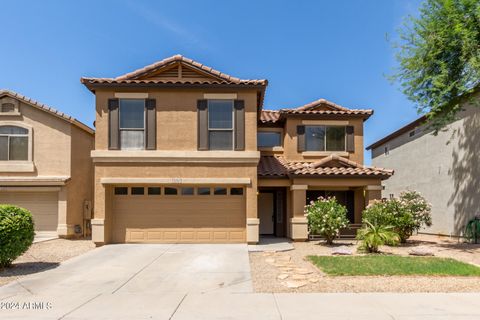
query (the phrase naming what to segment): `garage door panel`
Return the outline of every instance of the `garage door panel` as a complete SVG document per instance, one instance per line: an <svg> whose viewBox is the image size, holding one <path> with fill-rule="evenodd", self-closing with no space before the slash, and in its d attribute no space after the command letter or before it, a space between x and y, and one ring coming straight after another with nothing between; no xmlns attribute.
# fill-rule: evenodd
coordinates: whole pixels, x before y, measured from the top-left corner
<svg viewBox="0 0 480 320"><path fill-rule="evenodd" d="M168 242L175 243L216 242L220 243L237 242L245 242L245 225L246 221L245 204L245 196L149 196L123 195L114 197L113 210L114 231L113 236L115 242Z"/></svg>
<svg viewBox="0 0 480 320"><path fill-rule="evenodd" d="M32 214L34 221L36 231L56 231L58 223L58 192L2 192L0 195L0 204L12 204L29 210Z"/></svg>

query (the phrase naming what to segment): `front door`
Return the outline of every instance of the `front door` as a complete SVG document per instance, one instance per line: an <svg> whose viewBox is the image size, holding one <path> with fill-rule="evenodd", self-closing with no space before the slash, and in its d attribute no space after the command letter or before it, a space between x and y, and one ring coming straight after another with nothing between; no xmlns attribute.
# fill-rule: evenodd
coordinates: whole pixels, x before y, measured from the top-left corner
<svg viewBox="0 0 480 320"><path fill-rule="evenodd" d="M261 192L259 195L258 208L260 224L259 227L259 234L270 235L274 234L274 192Z"/></svg>

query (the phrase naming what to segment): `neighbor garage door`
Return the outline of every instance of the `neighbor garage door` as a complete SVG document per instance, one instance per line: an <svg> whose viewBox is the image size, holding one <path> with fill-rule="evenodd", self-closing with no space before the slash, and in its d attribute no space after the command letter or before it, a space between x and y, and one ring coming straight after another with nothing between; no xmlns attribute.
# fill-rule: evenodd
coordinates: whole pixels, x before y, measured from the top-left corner
<svg viewBox="0 0 480 320"><path fill-rule="evenodd" d="M204 187L125 186L118 186L114 188L113 205L113 241L118 243L125 242L180 243L238 243L245 242L245 226L246 222L245 195L243 187L224 187L220 186Z"/></svg>
<svg viewBox="0 0 480 320"><path fill-rule="evenodd" d="M32 213L35 224L35 231L46 231L55 232L57 231L58 217L58 192L0 192L0 204L11 204L19 206L29 210Z"/></svg>

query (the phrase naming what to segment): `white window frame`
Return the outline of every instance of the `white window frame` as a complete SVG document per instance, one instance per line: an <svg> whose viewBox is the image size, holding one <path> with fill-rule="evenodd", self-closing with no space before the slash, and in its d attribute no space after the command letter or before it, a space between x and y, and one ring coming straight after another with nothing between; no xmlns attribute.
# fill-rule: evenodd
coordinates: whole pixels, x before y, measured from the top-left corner
<svg viewBox="0 0 480 320"><path fill-rule="evenodd" d="M119 101L118 108L119 116L118 125L120 148L120 150L145 150L146 148L146 124L145 99L129 98L120 98ZM143 101L143 129L135 128L122 128L121 125L121 101L123 100L138 100ZM123 148L122 145L122 140L121 135L122 137L122 131L143 131L144 135L143 136L143 148L141 149L135 149Z"/></svg>
<svg viewBox="0 0 480 320"><path fill-rule="evenodd" d="M20 136L24 137L26 136L28 140L27 147L28 148L27 153L27 160L0 160L1 163L21 163L32 162L32 127L23 123L19 122L2 122L4 121L0 122L0 127L7 126L13 126L22 128L27 130L27 134L0 134L0 136ZM8 147L8 151L6 152L9 152L9 144ZM9 156L7 153L7 158L9 158Z"/></svg>
<svg viewBox="0 0 480 320"><path fill-rule="evenodd" d="M211 149L210 144L210 131L230 131L231 129L232 134L232 148L230 149L225 149L225 151L230 150L234 150L235 148L235 130L236 132L235 123L235 111L234 100L232 99L208 99L207 102L208 117L207 121L208 133L208 138L209 150L219 151L223 151L219 149ZM227 101L231 102L232 114L232 125L230 130L230 128L211 128L210 125L210 101Z"/></svg>
<svg viewBox="0 0 480 320"><path fill-rule="evenodd" d="M347 141L346 126L340 125L305 125L305 151L308 152L346 152L347 148ZM344 150L327 150L327 128L330 127L343 127L345 132L344 137ZM323 127L324 129L324 150L307 150L307 141L308 137L306 134L308 126L309 127Z"/></svg>

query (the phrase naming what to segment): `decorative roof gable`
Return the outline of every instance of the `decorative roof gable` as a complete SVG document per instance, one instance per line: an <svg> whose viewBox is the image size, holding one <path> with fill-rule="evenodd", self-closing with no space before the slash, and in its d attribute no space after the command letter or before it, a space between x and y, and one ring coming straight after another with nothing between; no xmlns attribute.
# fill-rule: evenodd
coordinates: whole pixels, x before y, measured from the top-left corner
<svg viewBox="0 0 480 320"><path fill-rule="evenodd" d="M249 85L260 86L265 87L269 82L264 79L240 79L221 72L181 55L175 55L129 73L113 78L81 78L81 82L86 85L93 84L226 84Z"/></svg>

